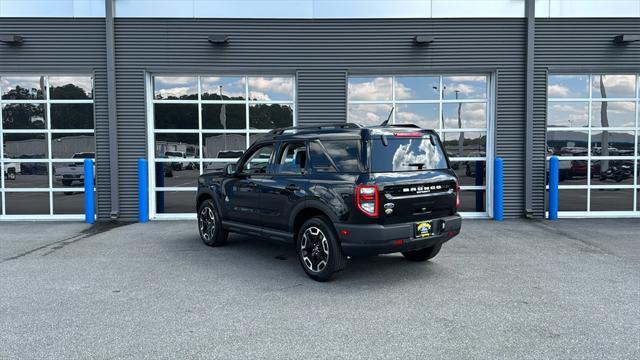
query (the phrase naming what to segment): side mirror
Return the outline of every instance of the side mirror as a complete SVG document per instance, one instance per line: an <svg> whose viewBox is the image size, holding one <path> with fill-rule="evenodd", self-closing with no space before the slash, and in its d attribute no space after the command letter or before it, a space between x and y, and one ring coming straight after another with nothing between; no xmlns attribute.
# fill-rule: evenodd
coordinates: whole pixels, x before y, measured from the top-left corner
<svg viewBox="0 0 640 360"><path fill-rule="evenodd" d="M236 164L234 163L232 164L227 164L224 169L224 173L227 175L235 175L236 171Z"/></svg>

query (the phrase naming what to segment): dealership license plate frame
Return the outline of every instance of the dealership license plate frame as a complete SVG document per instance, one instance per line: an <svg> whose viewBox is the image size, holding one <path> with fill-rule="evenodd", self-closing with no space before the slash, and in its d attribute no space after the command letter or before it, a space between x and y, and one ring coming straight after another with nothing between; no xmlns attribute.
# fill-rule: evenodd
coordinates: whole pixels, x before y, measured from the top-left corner
<svg viewBox="0 0 640 360"><path fill-rule="evenodd" d="M432 220L425 220L427 221L416 222L413 227L414 233L414 238L417 239L424 239L432 237L434 234L434 221ZM424 228L428 229L427 230L426 234L423 230L423 227Z"/></svg>

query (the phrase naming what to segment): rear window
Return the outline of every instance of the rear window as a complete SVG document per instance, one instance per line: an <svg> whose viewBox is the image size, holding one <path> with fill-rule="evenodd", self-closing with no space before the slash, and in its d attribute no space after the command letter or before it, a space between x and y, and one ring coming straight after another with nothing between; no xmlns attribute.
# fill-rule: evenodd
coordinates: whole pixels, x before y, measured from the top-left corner
<svg viewBox="0 0 640 360"><path fill-rule="evenodd" d="M311 164L316 171L336 171L333 165L334 164L340 172L361 172L360 140L321 140L323 141L310 143L310 148Z"/></svg>
<svg viewBox="0 0 640 360"><path fill-rule="evenodd" d="M391 136L386 136L386 145L380 136L375 138L371 141L371 172L395 172L424 170L447 169L447 163L445 155L436 139L429 136L421 138L399 138Z"/></svg>

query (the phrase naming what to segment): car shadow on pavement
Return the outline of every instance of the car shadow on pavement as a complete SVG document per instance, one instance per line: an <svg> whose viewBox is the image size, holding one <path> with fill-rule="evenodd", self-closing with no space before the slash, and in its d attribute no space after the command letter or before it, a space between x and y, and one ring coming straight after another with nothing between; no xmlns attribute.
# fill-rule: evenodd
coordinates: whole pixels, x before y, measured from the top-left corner
<svg viewBox="0 0 640 360"><path fill-rule="evenodd" d="M208 247L204 245L196 234L174 239L175 243L166 251L174 251L178 247L191 253L197 253L203 255L206 266L213 272L220 271L215 267L224 267L226 272L231 268L239 275L256 278L263 278L265 282L273 281L274 276L281 280L288 280L300 282L305 281L314 282L306 276L299 262L294 247L281 243L271 241L266 239L237 234L231 234L227 243L220 247ZM400 253L365 257L350 258L346 269L337 274L333 282L343 284L357 283L364 284L412 281L427 278L442 272L441 266L434 262L412 262L405 259ZM198 260L194 257L193 261L203 261L202 257Z"/></svg>

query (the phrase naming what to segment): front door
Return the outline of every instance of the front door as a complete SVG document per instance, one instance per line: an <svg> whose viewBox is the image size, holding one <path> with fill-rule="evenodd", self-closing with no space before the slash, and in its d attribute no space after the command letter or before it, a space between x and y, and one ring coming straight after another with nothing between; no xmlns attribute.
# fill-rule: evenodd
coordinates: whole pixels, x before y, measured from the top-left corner
<svg viewBox="0 0 640 360"><path fill-rule="evenodd" d="M240 164L240 168L237 176L225 183L225 195L223 200L228 220L240 222L245 224L258 225L262 210L261 207L262 201L260 187L259 185L265 178L270 159L272 155L274 148L273 144L265 144L252 152L244 162Z"/></svg>

